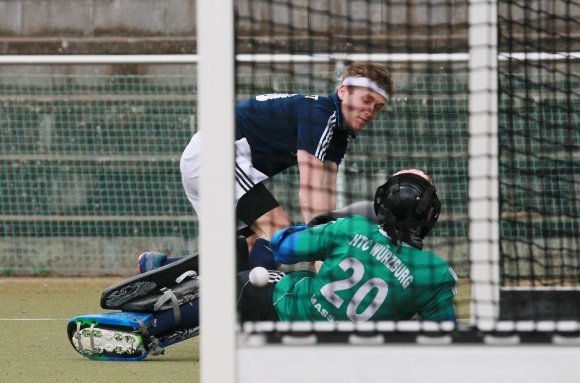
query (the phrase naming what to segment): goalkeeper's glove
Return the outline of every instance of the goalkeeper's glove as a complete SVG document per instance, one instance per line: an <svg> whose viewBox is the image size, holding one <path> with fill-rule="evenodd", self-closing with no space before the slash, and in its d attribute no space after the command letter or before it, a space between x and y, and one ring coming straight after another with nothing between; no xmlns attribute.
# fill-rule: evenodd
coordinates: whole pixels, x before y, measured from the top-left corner
<svg viewBox="0 0 580 383"><path fill-rule="evenodd" d="M299 235L296 233L310 228L309 226L302 224L301 225L291 226L281 230L275 233L270 242L270 247L274 254L276 261L283 264L294 264L301 261L296 255L297 243Z"/></svg>
<svg viewBox="0 0 580 383"><path fill-rule="evenodd" d="M337 220L337 216L333 213L331 212L329 213L323 213L316 216L309 222L308 223L309 226L315 226L322 225L327 223L332 222Z"/></svg>

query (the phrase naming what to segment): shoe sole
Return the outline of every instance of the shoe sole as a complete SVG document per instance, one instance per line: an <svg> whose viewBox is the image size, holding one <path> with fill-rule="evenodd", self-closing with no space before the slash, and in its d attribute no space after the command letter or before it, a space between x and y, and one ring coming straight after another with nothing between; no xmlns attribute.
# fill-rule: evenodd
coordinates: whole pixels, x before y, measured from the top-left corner
<svg viewBox="0 0 580 383"><path fill-rule="evenodd" d="M87 358L93 360L124 361L136 361L144 359L148 353L144 345L142 337L134 328L125 328L121 326L110 326L97 324L96 322L79 321L69 323L69 339L72 345L78 353Z"/></svg>

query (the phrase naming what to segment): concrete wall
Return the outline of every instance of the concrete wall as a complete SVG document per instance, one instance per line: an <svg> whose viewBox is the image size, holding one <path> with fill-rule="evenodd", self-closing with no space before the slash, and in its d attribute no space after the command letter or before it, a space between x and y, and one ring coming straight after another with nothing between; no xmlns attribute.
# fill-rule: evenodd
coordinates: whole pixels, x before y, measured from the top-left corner
<svg viewBox="0 0 580 383"><path fill-rule="evenodd" d="M195 51L195 0L0 0L0 54L145 53L191 53ZM447 34L457 41L459 33L465 40L466 5L464 1L453 0L432 5L412 1L408 4L378 0L291 0L288 5L268 0L240 0L235 3L238 18L238 51L254 51L260 42L267 42L264 49L285 51L290 50L318 49L325 51L350 49L353 42L362 49L385 50L388 44L408 49L410 40L425 41L425 34ZM433 44L439 39L432 39Z"/></svg>
<svg viewBox="0 0 580 383"><path fill-rule="evenodd" d="M164 36L174 36L191 35L195 33L195 0L22 0L18 1L4 0L0 2L0 30L4 36L37 36L41 37L66 35L77 36L122 35Z"/></svg>
<svg viewBox="0 0 580 383"><path fill-rule="evenodd" d="M404 2L380 0L288 0L287 4L270 0L237 0L235 4L238 18L238 52L339 51L405 51L465 51L467 38L467 0L409 0ZM195 53L196 0L0 0L0 54L55 54L88 53L114 54L123 53ZM540 32L534 32L533 39L549 38L573 25L572 20L580 19L580 7L561 0L549 1L534 0L527 2L528 9L500 0L499 9L501 16L511 13L512 17L545 30L545 36ZM214 21L219 22L221 16L217 13ZM523 33L515 26L515 33Z"/></svg>
<svg viewBox="0 0 580 383"><path fill-rule="evenodd" d="M423 2L410 1L408 5L393 1L375 0L288 0L289 5L269 0L238 0L235 5L238 19L237 40L237 51L241 53L358 52L462 51L467 50L465 1L453 0L427 7ZM196 52L196 0L0 0L0 54L10 55L27 54L53 55L72 54L175 54ZM196 67L189 65L63 65L58 66L28 65L24 66L0 66L0 73L45 74L85 74L89 75L166 73L173 74L191 73Z"/></svg>
<svg viewBox="0 0 580 383"><path fill-rule="evenodd" d="M118 53L193 53L195 49L194 41L195 31L195 0L23 0L19 1L3 0L0 3L0 54L11 54Z"/></svg>

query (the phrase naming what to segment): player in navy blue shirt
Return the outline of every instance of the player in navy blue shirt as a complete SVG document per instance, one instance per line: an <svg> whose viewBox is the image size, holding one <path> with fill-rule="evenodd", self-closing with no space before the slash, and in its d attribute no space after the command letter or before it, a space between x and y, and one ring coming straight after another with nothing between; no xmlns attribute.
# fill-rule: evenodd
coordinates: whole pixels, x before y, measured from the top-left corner
<svg viewBox="0 0 580 383"><path fill-rule="evenodd" d="M292 224L287 214L262 182L292 166L298 165L300 178L299 201L303 221L307 222L321 213L335 210L335 196L338 167L346 153L350 142L384 107L392 95L393 87L390 72L383 66L370 63L352 63L345 68L342 80L335 93L328 96L277 93L261 95L241 102L236 106L235 163L236 188L235 193L238 229L249 228L253 238L261 238L258 243L265 246L274 233ZM200 211L199 187L201 132L197 132L182 154L180 166L186 195L199 216ZM140 256L140 272L159 265L157 261L148 260Z"/></svg>
<svg viewBox="0 0 580 383"><path fill-rule="evenodd" d="M340 100L336 93L326 97L317 95L313 96L300 94L265 94L239 103L236 108L236 141L246 139L251 149L253 166L268 177L272 176L297 163L297 150L303 150L315 156L321 161L330 161L339 164L346 150L350 138L354 136L354 132L342 126L341 117L338 112L340 107Z"/></svg>

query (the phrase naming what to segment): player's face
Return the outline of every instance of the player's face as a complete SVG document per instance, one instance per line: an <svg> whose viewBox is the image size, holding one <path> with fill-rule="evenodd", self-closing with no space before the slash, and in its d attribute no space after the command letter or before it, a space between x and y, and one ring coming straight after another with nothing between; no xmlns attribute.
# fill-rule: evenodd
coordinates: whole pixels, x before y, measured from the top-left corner
<svg viewBox="0 0 580 383"><path fill-rule="evenodd" d="M343 121L348 127L356 133L363 129L369 122L373 120L384 107L386 102L385 98L369 88L354 86L350 90L345 86L341 86L338 91L338 95L342 102L341 109L342 109Z"/></svg>

